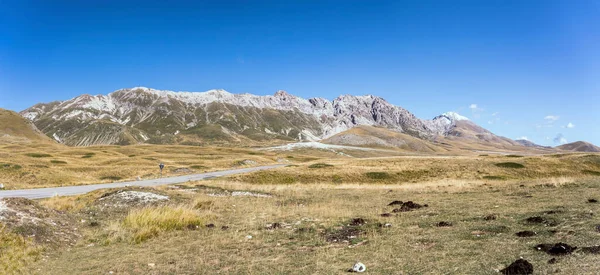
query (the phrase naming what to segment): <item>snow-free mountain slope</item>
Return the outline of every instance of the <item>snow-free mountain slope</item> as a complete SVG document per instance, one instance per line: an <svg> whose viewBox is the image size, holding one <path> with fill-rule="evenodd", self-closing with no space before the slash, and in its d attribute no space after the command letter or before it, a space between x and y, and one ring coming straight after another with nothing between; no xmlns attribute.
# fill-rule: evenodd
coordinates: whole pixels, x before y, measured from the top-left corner
<svg viewBox="0 0 600 275"><path fill-rule="evenodd" d="M575 142L569 143L558 146L557 147L558 149L571 151L584 152L600 152L600 147L597 146L593 144L583 141L579 141Z"/></svg>
<svg viewBox="0 0 600 275"><path fill-rule="evenodd" d="M4 109L0 109L0 141L25 142L34 142L53 143L51 139L46 136L40 131L29 121L25 119L17 113Z"/></svg>

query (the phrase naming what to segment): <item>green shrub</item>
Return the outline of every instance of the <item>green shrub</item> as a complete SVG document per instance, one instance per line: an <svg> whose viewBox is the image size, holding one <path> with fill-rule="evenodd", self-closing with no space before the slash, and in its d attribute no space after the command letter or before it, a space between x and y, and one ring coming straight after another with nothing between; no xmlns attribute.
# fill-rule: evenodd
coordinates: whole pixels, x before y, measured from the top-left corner
<svg viewBox="0 0 600 275"><path fill-rule="evenodd" d="M50 162L54 164L67 164L67 163L66 161L56 160L51 160Z"/></svg>
<svg viewBox="0 0 600 275"><path fill-rule="evenodd" d="M506 155L506 157L513 158L519 158L524 157L522 155L518 155L510 154L511 155Z"/></svg>
<svg viewBox="0 0 600 275"><path fill-rule="evenodd" d="M526 167L522 164L513 162L503 162L502 163L498 163L494 164L498 167L507 168L522 168Z"/></svg>
<svg viewBox="0 0 600 275"><path fill-rule="evenodd" d="M29 153L24 155L35 158L39 158L52 157L52 155L43 153Z"/></svg>
<svg viewBox="0 0 600 275"><path fill-rule="evenodd" d="M333 167L333 165L324 163L314 163L316 164L309 165L308 168L313 168L311 169L320 168L324 168Z"/></svg>
<svg viewBox="0 0 600 275"><path fill-rule="evenodd" d="M391 178L391 176L389 173L385 172L368 172L364 174L366 175L365 176L371 179L379 180Z"/></svg>

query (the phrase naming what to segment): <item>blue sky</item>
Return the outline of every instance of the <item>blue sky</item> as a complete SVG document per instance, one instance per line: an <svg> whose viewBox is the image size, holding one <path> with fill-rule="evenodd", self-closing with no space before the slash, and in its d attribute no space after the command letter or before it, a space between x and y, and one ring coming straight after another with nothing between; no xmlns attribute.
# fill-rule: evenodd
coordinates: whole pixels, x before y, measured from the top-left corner
<svg viewBox="0 0 600 275"><path fill-rule="evenodd" d="M68 99L81 94L106 94L120 88L139 86L180 91L203 91L215 88L222 88L234 93L272 94L280 88L301 97L323 97L332 99L341 94L374 94L405 108L421 118L430 118L447 111L456 111L495 133L514 139L525 136L536 143L547 145L584 140L600 145L600 1L572 1L533 0L523 1L351 1L168 1L0 1L0 107L19 111L37 103Z"/></svg>

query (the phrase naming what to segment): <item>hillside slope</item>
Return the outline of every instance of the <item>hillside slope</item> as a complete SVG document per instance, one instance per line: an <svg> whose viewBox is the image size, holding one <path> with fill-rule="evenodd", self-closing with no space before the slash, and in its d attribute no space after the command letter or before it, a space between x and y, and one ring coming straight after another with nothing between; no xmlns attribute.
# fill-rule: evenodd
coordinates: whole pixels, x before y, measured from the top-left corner
<svg viewBox="0 0 600 275"><path fill-rule="evenodd" d="M583 141L576 141L578 142L574 142L561 145L556 147L557 148L563 150L573 151L582 152L600 152L600 147L594 145L590 143Z"/></svg>
<svg viewBox="0 0 600 275"><path fill-rule="evenodd" d="M17 113L9 110L0 109L0 141L10 141L33 142L53 143L53 141L36 128L33 124L25 119Z"/></svg>

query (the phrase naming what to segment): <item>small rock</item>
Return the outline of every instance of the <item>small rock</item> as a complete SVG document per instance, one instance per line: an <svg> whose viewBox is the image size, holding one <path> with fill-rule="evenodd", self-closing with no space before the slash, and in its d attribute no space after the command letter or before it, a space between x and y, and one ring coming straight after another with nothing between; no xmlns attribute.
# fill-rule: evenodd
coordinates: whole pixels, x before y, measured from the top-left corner
<svg viewBox="0 0 600 275"><path fill-rule="evenodd" d="M404 203L401 201L396 200L388 204L388 206L398 205L402 205Z"/></svg>
<svg viewBox="0 0 600 275"><path fill-rule="evenodd" d="M155 266L155 263L148 263L148 266L152 268L156 267Z"/></svg>
<svg viewBox="0 0 600 275"><path fill-rule="evenodd" d="M491 220L496 220L497 216L493 214L489 215L488 215L484 217L484 220L488 221Z"/></svg>
<svg viewBox="0 0 600 275"><path fill-rule="evenodd" d="M533 274L533 265L527 261L523 259L519 259L514 262L504 269L500 270L501 273L506 275L525 274Z"/></svg>
<svg viewBox="0 0 600 275"><path fill-rule="evenodd" d="M363 263L359 262L355 263L351 270L351 272L354 272L361 273L366 271L366 267Z"/></svg>
<svg viewBox="0 0 600 275"><path fill-rule="evenodd" d="M588 199L588 202L591 203L596 203L599 201L596 199L590 198L592 199Z"/></svg>
<svg viewBox="0 0 600 275"><path fill-rule="evenodd" d="M557 259L555 258L551 258L548 262L548 264L555 264L557 261Z"/></svg>
<svg viewBox="0 0 600 275"><path fill-rule="evenodd" d="M210 228L214 228L215 226L215 225L211 223L212 224L208 224L204 227Z"/></svg>
<svg viewBox="0 0 600 275"><path fill-rule="evenodd" d="M452 226L452 223L450 222L444 221L442 221L436 224L437 227L448 227Z"/></svg>
<svg viewBox="0 0 600 275"><path fill-rule="evenodd" d="M519 231L521 232L517 232L515 235L519 237L529 237L537 235L537 233L532 231Z"/></svg>
<svg viewBox="0 0 600 275"><path fill-rule="evenodd" d="M227 230L230 228L228 226L224 225L221 227L221 230Z"/></svg>
<svg viewBox="0 0 600 275"><path fill-rule="evenodd" d="M246 239L252 239L253 237L254 236L248 235L247 234Z"/></svg>
<svg viewBox="0 0 600 275"><path fill-rule="evenodd" d="M4 189L4 187L5 189L4 184L0 184L0 189Z"/></svg>

